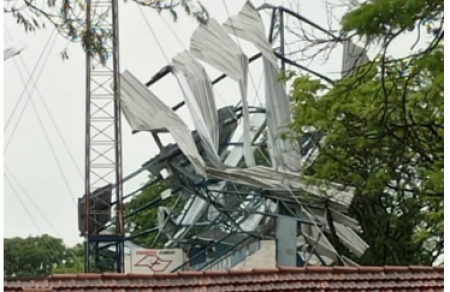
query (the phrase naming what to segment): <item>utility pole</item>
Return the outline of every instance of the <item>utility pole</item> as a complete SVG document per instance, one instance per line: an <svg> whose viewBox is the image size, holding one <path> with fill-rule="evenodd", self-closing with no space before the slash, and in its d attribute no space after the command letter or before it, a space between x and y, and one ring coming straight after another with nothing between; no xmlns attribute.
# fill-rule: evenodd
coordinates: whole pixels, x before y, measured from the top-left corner
<svg viewBox="0 0 450 292"><path fill-rule="evenodd" d="M124 272L124 234L122 152L121 121L120 97L118 7L118 0L86 0L86 26L89 43L86 56L86 92L85 155L85 194L79 207L83 214L80 229L85 239L85 272L90 272L94 268L92 263L96 263L96 268L105 271ZM101 54L93 54L91 45L95 35L105 36L102 46L106 50ZM106 263L109 267L100 267Z"/></svg>

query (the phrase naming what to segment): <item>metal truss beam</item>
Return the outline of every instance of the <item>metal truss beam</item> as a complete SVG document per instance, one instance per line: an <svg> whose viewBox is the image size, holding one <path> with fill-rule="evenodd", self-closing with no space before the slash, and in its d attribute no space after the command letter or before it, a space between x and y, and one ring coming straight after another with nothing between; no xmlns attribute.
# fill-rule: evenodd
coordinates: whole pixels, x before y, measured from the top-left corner
<svg viewBox="0 0 450 292"><path fill-rule="evenodd" d="M99 244L110 243L116 250L110 254L113 258L114 266L105 269L119 272L123 272L123 246L124 226L122 188L122 161L121 120L119 82L119 46L118 23L118 0L107 1L97 0L86 0L86 24L88 39L86 58L86 96L85 173L85 220L86 226L84 235L86 243L85 254L85 271L89 272L94 268L93 264L96 260ZM117 205L112 215L113 225L112 232L107 235L101 235L96 227L93 231L91 227L100 223L95 220L106 211L99 212L91 202L93 192L106 185L113 186L112 200L116 201ZM92 40L101 33L104 40L103 46L105 50L101 53L94 52Z"/></svg>

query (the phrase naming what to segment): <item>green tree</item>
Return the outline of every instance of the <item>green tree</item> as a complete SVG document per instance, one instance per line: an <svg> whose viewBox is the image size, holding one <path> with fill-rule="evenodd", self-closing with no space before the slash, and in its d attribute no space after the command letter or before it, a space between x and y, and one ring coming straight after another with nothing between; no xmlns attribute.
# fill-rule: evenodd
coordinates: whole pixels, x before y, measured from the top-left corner
<svg viewBox="0 0 450 292"><path fill-rule="evenodd" d="M84 248L83 244L76 244L75 246L66 248L66 256L64 262L60 265L54 268L52 272L54 274L75 274L84 272Z"/></svg>
<svg viewBox="0 0 450 292"><path fill-rule="evenodd" d="M311 128L325 134L325 138L317 143L320 149L319 157L305 175L337 182L356 187L357 191L349 213L360 221L363 231L362 236L371 246L364 256L358 260L360 264L382 265L387 264L432 264L443 253L444 243L444 74L443 25L444 0L378 0L365 2L355 7L344 16L342 22L342 36L355 35L366 40L369 46L381 48L377 58L365 66L358 68L351 76L337 81L332 87L306 76L297 76L292 82L291 95L296 104L292 129L298 134L306 134ZM418 49L412 43L412 54L398 58L389 57L388 53L393 41L406 32L417 32L418 37L423 37L424 29L430 41L426 48Z"/></svg>
<svg viewBox="0 0 450 292"><path fill-rule="evenodd" d="M4 239L4 277L29 278L47 276L53 274L78 273L83 273L84 269L84 245L78 244L72 247L68 247L63 243L62 239L55 238L48 235L23 238L8 238ZM145 208L133 215L128 217L126 224L127 232L132 235L142 234L142 232L157 227L157 203L149 208ZM158 183L146 188L129 202L125 204L125 213L128 215L140 209L148 203L156 200L161 197L161 192L168 188L163 183ZM168 239L161 233L153 246L153 243L158 233L157 229L156 231L140 236L132 241L145 247L160 247ZM99 272L110 269L109 262L112 258L107 249L100 251L100 261L101 267L94 266L93 271ZM174 205L176 198L169 198L164 201L164 205L170 208ZM181 207L180 203L176 211Z"/></svg>
<svg viewBox="0 0 450 292"><path fill-rule="evenodd" d="M4 277L17 277L21 278L26 277L31 277L46 276L51 274L56 270L64 270L64 266L71 263L73 260L73 255L68 250L61 239L55 238L48 235L42 235L42 236L23 238L10 238L4 239Z"/></svg>
<svg viewBox="0 0 450 292"><path fill-rule="evenodd" d="M144 247L161 247L167 239L163 232L160 233L156 230L158 222L157 216L158 210L158 206L160 205L161 193L168 188L164 183L158 182L147 187L128 202L124 204L126 220L126 230L131 235L136 235L143 234L132 241ZM173 207L176 200L174 196L165 200L163 205L169 208ZM151 203L151 202L155 203L145 208L144 207ZM178 210L181 205L180 203L175 210ZM145 233L151 230L153 232Z"/></svg>

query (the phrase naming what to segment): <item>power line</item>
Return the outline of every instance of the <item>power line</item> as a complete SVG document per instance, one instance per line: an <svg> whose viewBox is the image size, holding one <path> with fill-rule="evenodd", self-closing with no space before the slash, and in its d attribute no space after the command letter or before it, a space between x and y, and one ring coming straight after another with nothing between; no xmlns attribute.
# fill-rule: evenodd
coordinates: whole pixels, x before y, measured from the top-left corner
<svg viewBox="0 0 450 292"><path fill-rule="evenodd" d="M31 100L31 103L34 109L40 125L44 133L46 139L49 145L51 152L53 156L64 181L66 187L68 191L71 196L74 205L76 205L76 199L72 191L67 178L64 172L64 170L59 159L58 158L55 150L48 135L47 131L46 131L41 118L38 112L33 100Z"/></svg>
<svg viewBox="0 0 450 292"><path fill-rule="evenodd" d="M47 218L28 193L23 187L10 170L9 171L5 164L5 169L9 172L9 176L14 180L21 190L27 197L31 202L47 223L59 238L61 238L60 234L56 230ZM4 176L14 194L15 195L26 212L29 218L40 234L44 234L37 223L34 219L30 211L27 207L25 203L22 199L19 194L14 187L11 181L6 173L4 173ZM81 261L77 257L73 250L69 249L70 254L71 253L73 260L77 262L77 264L82 265ZM41 237L51 252L53 252L52 246L46 242L45 237ZM64 272L68 271L62 265Z"/></svg>
<svg viewBox="0 0 450 292"><path fill-rule="evenodd" d="M46 222L55 233L56 234L58 235L58 233L54 227L37 205L33 199L14 175L13 174L11 170L5 165L4 167L6 171L5 170L5 178L7 174L6 173L10 173L7 175L10 176L19 187L19 188L23 194L25 194L27 198L33 205ZM11 186L11 182L9 180L9 182ZM33 222L35 223L34 219Z"/></svg>
<svg viewBox="0 0 450 292"><path fill-rule="evenodd" d="M27 83L23 91L22 92L20 97L14 108L12 113L8 119L4 129L5 133L15 113L22 99L25 95L26 90L28 86L31 81L31 76L34 75L45 52L56 29L54 29L51 34L43 50L42 51L40 56ZM43 67L41 69L41 73L38 74L40 75L42 73ZM45 62L44 60L44 66L45 64L46 60ZM28 102L27 100L26 105ZM22 113L20 114L23 114L23 110Z"/></svg>
<svg viewBox="0 0 450 292"><path fill-rule="evenodd" d="M82 179L84 179L83 175L70 149L55 120L39 90L36 83L32 77L25 62L24 62L23 58L20 54L19 57L22 62L23 66L25 69L27 74L30 75L30 80L32 80L34 84L35 88L36 91L50 119L64 145L64 146L68 153L78 173ZM22 74L17 63L16 59L14 58L13 60L21 78L23 83L25 84L25 79ZM6 32L12 41L12 37L7 27L5 25L5 28Z"/></svg>
<svg viewBox="0 0 450 292"><path fill-rule="evenodd" d="M52 154L57 164L59 171L61 174L64 181L64 183L69 193L74 204L75 206L76 204L76 200L74 195L72 191L67 178L65 174L62 166L59 159L58 158L55 150L41 118L34 102L30 97L28 100L31 101L31 104L35 112L39 122L40 126L42 129L44 133L46 139L48 143ZM22 74L17 65L17 63L15 63L16 66L23 81L23 77ZM11 138L8 142L5 152L9 145L11 141L12 137ZM28 89L26 86L25 89L28 93ZM31 93L29 93L29 94L31 98Z"/></svg>
<svg viewBox="0 0 450 292"><path fill-rule="evenodd" d="M9 174L9 175L15 182L19 187L20 190L25 194L28 199L33 205L42 217L50 227L56 235L60 238L62 238L61 236L54 226L53 226L45 215L45 213L41 210L33 199L31 195L28 193L9 168L5 165L5 170L10 173ZM83 264L81 262L72 250L70 250L71 253L75 261L77 261L79 265ZM21 198L17 195L19 194L13 190L15 195L20 199ZM12 181L8 181L12 189L13 188L11 182ZM27 212L31 217L32 220L32 218L31 213ZM24 208L26 207L23 204ZM42 232L38 229L38 231ZM35 222L35 220L32 221Z"/></svg>
<svg viewBox="0 0 450 292"><path fill-rule="evenodd" d="M29 218L38 231L42 234L43 233L40 228L39 226L33 218L30 211L27 207L22 199L14 187L12 183L9 179L7 174L5 173L4 172L4 176L7 182L10 186L11 190L12 190L14 195L15 195L26 212Z"/></svg>
<svg viewBox="0 0 450 292"><path fill-rule="evenodd" d="M29 101L31 100L32 92L29 92L28 98L20 114L17 122L15 126L12 131L11 135L5 147L4 152L6 153L17 129L18 125L19 125L24 113ZM50 55L51 51L50 49L42 67L37 77L36 83L39 79L42 73L46 63ZM28 84L27 84L24 89L24 93L28 91ZM53 47L56 41L56 39L57 35L55 35L52 46ZM14 114L14 110L11 116L11 119ZM21 97L18 102L17 105L19 104ZM6 129L8 125L7 125L5 129L6 132ZM30 78L29 82L32 79ZM31 90L34 91L34 88ZM34 74L34 73L35 72L31 73Z"/></svg>
<svg viewBox="0 0 450 292"><path fill-rule="evenodd" d="M39 231L40 234L44 234L37 223L33 218L30 211L22 199L19 194L14 187L12 183L9 179L6 173L4 173L4 176L7 182L10 186L10 187L13 192L13 193L19 201L22 207L23 207L27 214L30 220L38 231ZM45 237L42 237L43 242L47 245L47 247L51 253L53 253L53 249L51 245L45 240ZM63 268L65 271L66 272L65 268Z"/></svg>
<svg viewBox="0 0 450 292"><path fill-rule="evenodd" d="M9 176L13 179L20 189L27 197L53 231L58 237L61 237L55 228L37 205L29 194L5 164L5 170L9 172ZM73 160L73 157L70 151L67 146L67 145L48 108L39 91L36 86L37 86L32 77L21 55L20 58L28 74L30 74L30 80L32 80L38 93L40 98L43 103L55 126L69 153L69 154ZM38 231L42 234L42 232L26 206L22 199L14 188L11 182L5 173L5 177L10 185L13 192L19 200L21 204L24 208L33 223ZM33 100L30 99L32 105L40 121L40 125L46 136L48 138L45 128L41 120L38 112ZM25 80L21 71L15 59L14 58L14 62L22 81L25 86ZM82 264L73 251L69 250L72 255L74 261L81 265ZM53 152L54 154L54 150L49 139L47 139ZM12 40L11 34L10 34L8 29L6 28L8 34L11 40ZM25 89L31 97L31 94L26 86ZM62 172L66 183L67 183L67 180ZM58 160L56 156L55 155L55 159ZM72 191L68 188L70 193ZM51 249L53 247L47 246ZM50 55L50 51L47 57ZM61 167L60 169L61 173L62 171ZM66 269L63 267L64 271Z"/></svg>
<svg viewBox="0 0 450 292"><path fill-rule="evenodd" d="M139 10L147 25L147 26L151 32L153 37L157 44L159 48L167 63L170 63L169 59L163 49L160 43L158 38L157 37L150 24L150 23L147 18L146 18L141 6L142 5L138 5Z"/></svg>

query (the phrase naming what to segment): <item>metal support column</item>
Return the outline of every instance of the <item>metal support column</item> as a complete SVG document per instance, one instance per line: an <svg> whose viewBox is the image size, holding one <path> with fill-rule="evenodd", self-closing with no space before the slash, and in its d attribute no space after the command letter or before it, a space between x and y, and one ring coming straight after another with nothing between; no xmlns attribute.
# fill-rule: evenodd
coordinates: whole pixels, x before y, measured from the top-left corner
<svg viewBox="0 0 450 292"><path fill-rule="evenodd" d="M96 270L123 272L123 249L124 227L123 204L122 175L121 120L119 82L119 45L118 22L118 0L86 0L86 7L86 90L85 187L85 195L81 200L80 208L84 209L82 234L85 238L85 272ZM106 221L112 221L112 227L106 234L100 232ZM109 243L113 246L105 253L99 256L99 247ZM95 262L96 258L111 264L106 267L101 267ZM100 46L105 49L101 53L93 46ZM118 202L112 210L111 204L112 201ZM101 44L97 43L99 39L103 40ZM103 190L106 186L110 186L107 190ZM105 261L105 257L111 258Z"/></svg>
<svg viewBox="0 0 450 292"><path fill-rule="evenodd" d="M281 9L280 8L279 15L279 21L280 41L280 53L283 58L285 58L285 34L284 15L284 11ZM284 75L286 72L286 65L284 60L281 60L281 70Z"/></svg>
<svg viewBox="0 0 450 292"><path fill-rule="evenodd" d="M270 25L269 32L268 40L271 45L273 43L274 33L276 21L277 12L278 10L274 8L275 9L272 9L271 21Z"/></svg>

